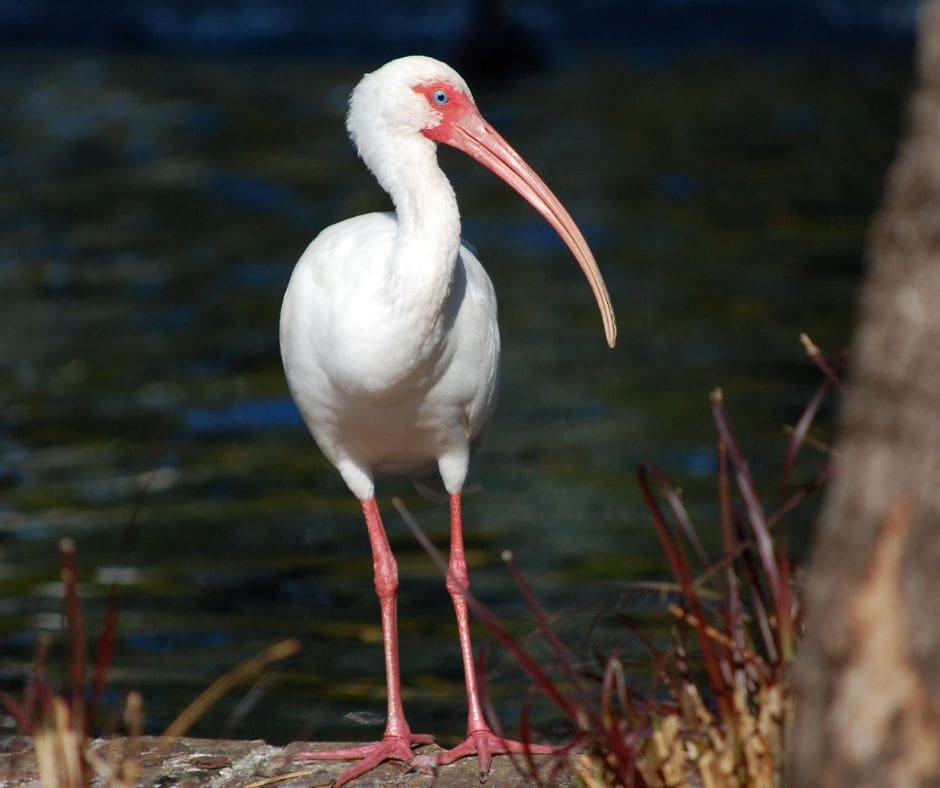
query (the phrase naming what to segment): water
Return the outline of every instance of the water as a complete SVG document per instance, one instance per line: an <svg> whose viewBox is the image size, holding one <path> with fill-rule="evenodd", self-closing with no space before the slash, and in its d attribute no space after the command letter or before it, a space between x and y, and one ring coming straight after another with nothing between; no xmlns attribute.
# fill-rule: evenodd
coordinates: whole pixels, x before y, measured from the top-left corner
<svg viewBox="0 0 940 788"><path fill-rule="evenodd" d="M296 736L364 738L381 732L384 684L369 551L357 504L315 449L287 397L276 346L277 313L293 263L320 227L388 204L345 140L343 117L347 92L370 63L321 59L30 50L0 52L0 294L0 594L0 651L13 688L29 661L37 630L60 631L57 541L68 534L78 543L82 595L92 630L100 624L109 583L118 581L123 609L108 701L132 687L143 691L150 729L158 731L214 678L276 639L299 637L304 651L202 718L195 733L288 740ZM550 183L583 227L604 271L620 321L620 345L607 350L592 297L560 241L504 185L457 153L441 153L460 197L465 230L494 280L501 307L505 378L496 420L472 467L465 509L473 589L523 636L532 623L499 558L510 548L548 608L584 608L562 626L576 642L594 610L617 601L629 581L663 577L662 562L634 480L637 462L654 458L684 490L691 510L714 545L714 436L706 395L721 385L733 425L768 496L784 449L783 425L794 422L819 380L796 340L803 330L828 351L842 351L850 335L865 232L897 134L910 57L903 51L698 49L653 61L610 47L574 50L550 72L476 90L482 111ZM456 736L463 731L462 683L449 602L438 574L388 503L400 494L439 544L446 544L447 507L420 501L406 482L387 481L380 498L401 572L402 663L412 728ZM510 658L494 648L489 656L497 705L510 724L525 686ZM622 604L637 616L649 615L649 597L634 591ZM794 540L806 542L810 510L795 521ZM626 636L609 628L595 642L608 645ZM828 438L829 410L817 435ZM52 662L65 662L60 641Z"/></svg>

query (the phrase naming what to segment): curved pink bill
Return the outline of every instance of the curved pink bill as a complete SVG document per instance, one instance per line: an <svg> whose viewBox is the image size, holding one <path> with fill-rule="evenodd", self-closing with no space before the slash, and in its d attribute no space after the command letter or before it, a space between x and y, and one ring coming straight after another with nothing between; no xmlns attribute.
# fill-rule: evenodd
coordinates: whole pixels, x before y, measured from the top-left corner
<svg viewBox="0 0 940 788"><path fill-rule="evenodd" d="M564 206L544 182L499 133L493 129L476 111L469 111L450 125L450 134L442 135L439 140L466 153L500 177L537 210L552 226L570 249L588 281L600 310L607 342L611 348L615 346L617 331L616 321L609 294L595 258L581 232Z"/></svg>

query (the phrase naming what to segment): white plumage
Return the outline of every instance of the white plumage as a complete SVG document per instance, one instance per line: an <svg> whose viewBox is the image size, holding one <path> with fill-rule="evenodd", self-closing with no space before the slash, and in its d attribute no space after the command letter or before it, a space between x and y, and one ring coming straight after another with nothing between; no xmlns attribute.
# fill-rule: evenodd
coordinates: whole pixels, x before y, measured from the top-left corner
<svg viewBox="0 0 940 788"><path fill-rule="evenodd" d="M373 496L372 471L424 475L438 466L448 494L460 491L467 471L469 443L479 435L494 409L500 350L495 297L491 282L477 259L464 247L455 250L449 266L422 271L427 255L421 245L398 246L398 224L394 213L373 213L346 220L323 231L305 252L294 271L282 307L281 348L291 393L322 452L338 469L352 492L361 500Z"/></svg>
<svg viewBox="0 0 940 788"><path fill-rule="evenodd" d="M454 602L467 685L468 709L467 741L433 761L443 764L472 753L479 754L481 775L488 772L491 754L520 750L522 745L493 735L483 717L474 672L464 593L469 588L463 550L460 498L472 447L493 412L497 388L500 346L495 295L489 278L475 256L460 241L460 218L453 188L437 164L436 147L441 142L463 150L508 182L556 228L579 262L598 301L610 345L617 332L606 287L586 242L563 206L525 162L480 116L465 81L447 65L423 56L398 59L365 76L352 93L346 127L362 158L392 200L397 212L365 214L328 227L310 244L295 268L283 301L280 326L281 351L289 388L316 442L362 505L374 558L375 584L381 606L388 691L388 717L384 740L347 749L305 754L309 758L362 759L340 775L337 785L352 779L388 758L412 759L412 747L431 738L410 733L401 704L396 621L397 568L386 538L375 499L374 472L423 475L437 470L451 499L451 555L447 585Z"/></svg>

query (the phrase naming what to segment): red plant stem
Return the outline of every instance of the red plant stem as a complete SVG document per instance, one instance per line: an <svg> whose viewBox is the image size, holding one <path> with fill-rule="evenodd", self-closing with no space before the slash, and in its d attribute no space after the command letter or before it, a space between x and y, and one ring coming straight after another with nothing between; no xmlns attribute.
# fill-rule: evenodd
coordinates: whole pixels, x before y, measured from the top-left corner
<svg viewBox="0 0 940 788"><path fill-rule="evenodd" d="M735 682L741 687L745 679L741 672L737 667L740 663L740 656L745 649L743 610L737 579L734 569L734 553L737 546L733 528L731 498L727 451L725 443L720 440L718 445L719 465L719 477L718 481L721 527L723 540L724 554L727 559L725 569L727 588L727 602L725 612L728 628L731 633L737 653L732 653L732 660L735 667Z"/></svg>
<svg viewBox="0 0 940 788"><path fill-rule="evenodd" d="M94 722L103 694L108 672L111 664L116 638L120 607L120 596L117 583L112 583L109 592L104 624L98 641L92 681L92 686L87 715L89 724ZM137 537L139 517L146 499L155 480L159 457L165 450L161 445L155 453L150 472L144 475L144 480L138 491L131 514L122 533L120 543L120 552L125 553L132 548Z"/></svg>
<svg viewBox="0 0 940 788"><path fill-rule="evenodd" d="M787 498L780 505L766 520L768 529L772 531L788 512L794 509L819 488L831 479L832 473L832 467L830 462L825 462L813 477L796 490Z"/></svg>
<svg viewBox="0 0 940 788"><path fill-rule="evenodd" d="M96 716L103 693L108 671L110 667L116 637L119 609L119 597L116 585L112 585L110 589L104 624L98 643L94 668L91 697L89 702L88 715L89 724L93 722Z"/></svg>
<svg viewBox="0 0 940 788"><path fill-rule="evenodd" d="M810 358L823 373L826 377L841 393L845 393L845 385L834 370L822 352L812 341L807 334L803 333L799 337L807 354Z"/></svg>
<svg viewBox="0 0 940 788"><path fill-rule="evenodd" d="M800 488L793 492L781 506L765 519L768 531L773 531L788 512L794 509L799 505L810 495L831 479L832 473L831 463L826 462L817 474ZM734 561L741 557L747 550L755 545L754 538L742 536L738 540L735 547L730 554L725 554L702 572L696 579L696 585L700 585L713 575L729 566Z"/></svg>
<svg viewBox="0 0 940 788"><path fill-rule="evenodd" d="M753 550L748 549L741 552L741 565L747 586L750 590L750 598L754 613L754 617L757 622L764 640L766 652L770 663L776 664L778 660L774 631L768 609L772 608L767 596L766 584L761 583L756 561L753 554ZM737 518L735 523L738 533L739 541L743 541L744 524ZM753 547L749 542L748 547Z"/></svg>
<svg viewBox="0 0 940 788"><path fill-rule="evenodd" d="M85 662L85 635L84 622L78 597L76 571L76 546L70 538L61 539L59 546L62 563L61 571L64 588L64 603L66 623L69 631L70 647L70 663L69 667L70 687L72 695L73 727L80 725L82 732L86 732L87 722L84 718Z"/></svg>
<svg viewBox="0 0 940 788"><path fill-rule="evenodd" d="M544 609L538 601L527 583L513 557L511 552L506 551L503 557L524 600L535 616L540 631L552 649L566 677L578 695L583 708L589 708L588 701L589 696L586 688L568 653L548 619Z"/></svg>
<svg viewBox="0 0 940 788"><path fill-rule="evenodd" d="M33 729L32 712L31 708L25 703L20 702L8 692L4 691L0 693L0 701L7 712L14 722L19 733L23 735L31 735L34 733Z"/></svg>
<svg viewBox="0 0 940 788"><path fill-rule="evenodd" d="M672 537L665 519L650 488L647 472L645 466L639 466L638 475L641 489L648 509L651 514L661 545L682 592L683 597L696 616L698 636L706 672L724 718L729 719L733 718L733 707L729 695L729 689L723 678L719 662L705 628L705 620L700 599L692 584L687 562L681 548Z"/></svg>
<svg viewBox="0 0 940 788"><path fill-rule="evenodd" d="M669 481L660 468L653 463L649 463L648 468L659 487L661 492L666 499L684 535L702 564L707 566L710 562L707 554L697 534L686 509L676 489Z"/></svg>
<svg viewBox="0 0 940 788"><path fill-rule="evenodd" d="M33 665L33 674L24 694L24 706L34 715L32 719L32 725L34 728L39 718L50 710L51 691L45 677L46 666L51 642L51 637L44 633L38 636L34 652Z"/></svg>
<svg viewBox="0 0 940 788"><path fill-rule="evenodd" d="M759 673L764 681L769 681L771 677L771 672L766 663L760 655L746 647L741 652L739 661L747 664L754 673ZM667 611L676 618L694 626L696 622L694 615L676 604L670 603L667 607ZM711 626L706 626L707 633L713 640L731 650L736 648L735 643L723 632Z"/></svg>
<svg viewBox="0 0 940 788"><path fill-rule="evenodd" d="M7 692L0 693L0 700L16 724L17 731L24 735L35 735L37 717L41 718L44 710L41 706L43 695L42 691L44 682L43 675L49 644L49 638L45 635L39 635L34 651L32 674L24 689L23 701L19 701Z"/></svg>
<svg viewBox="0 0 940 788"><path fill-rule="evenodd" d="M781 596L779 571L776 562L773 542L769 534L761 505L753 484L747 464L737 447L724 412L721 390L717 389L711 395L712 412L721 440L725 444L735 472L735 479L748 513L748 521L754 534L757 547L775 606L779 604Z"/></svg>
<svg viewBox="0 0 940 788"><path fill-rule="evenodd" d="M779 483L779 500L784 501L790 474L795 463L798 452L802 446L811 425L829 389L830 384L828 380L824 380L804 410L794 429L789 440Z"/></svg>
<svg viewBox="0 0 940 788"><path fill-rule="evenodd" d="M784 665L790 663L793 657L793 631L792 612L790 594L790 565L785 546L781 546L779 550L779 561L783 582L783 595L778 611L778 639L781 659Z"/></svg>

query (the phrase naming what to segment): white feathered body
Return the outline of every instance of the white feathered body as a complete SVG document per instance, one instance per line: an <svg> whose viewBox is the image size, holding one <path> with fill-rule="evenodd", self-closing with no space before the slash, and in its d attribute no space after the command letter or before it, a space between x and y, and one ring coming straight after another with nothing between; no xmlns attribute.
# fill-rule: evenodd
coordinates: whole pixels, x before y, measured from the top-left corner
<svg viewBox="0 0 940 788"><path fill-rule="evenodd" d="M480 116L465 81L449 66L429 58L415 56L395 60L362 79L351 94L346 126L361 158L393 201L395 213L370 213L327 227L310 245L295 268L282 305L280 335L282 356L290 391L317 443L360 501L373 498L375 471L422 475L437 469L448 493L459 495L467 472L470 449L486 425L494 407L499 365L499 337L493 286L478 260L461 242L459 210L453 189L437 162L438 142L464 150L505 180L551 222L568 244L597 294L611 344L617 331L603 280L585 240L564 207L528 165Z"/></svg>
<svg viewBox="0 0 940 788"><path fill-rule="evenodd" d="M280 335L282 356L290 391L314 439L357 497L365 500L373 495L373 472L422 475L437 468L449 493L459 491L466 476L470 447L487 424L495 403L499 362L499 340L495 296L491 282L478 260L460 241L456 208L429 233L402 233L395 213L370 213L329 226L315 238L296 265L282 304Z"/></svg>

